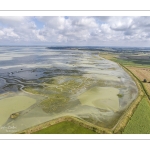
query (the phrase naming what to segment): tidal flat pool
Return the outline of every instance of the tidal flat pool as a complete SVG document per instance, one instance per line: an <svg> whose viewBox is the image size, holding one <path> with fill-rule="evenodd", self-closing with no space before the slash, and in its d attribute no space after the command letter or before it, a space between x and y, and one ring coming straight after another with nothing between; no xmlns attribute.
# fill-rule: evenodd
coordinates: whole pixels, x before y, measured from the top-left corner
<svg viewBox="0 0 150 150"><path fill-rule="evenodd" d="M83 119L96 125L108 128L112 128L120 117L130 104L137 96L138 90L135 83L129 75L117 64L101 57L99 51L85 50L69 50L49 49L45 47L0 47L0 108L0 129L1 127L0 133L9 133L5 130L9 127L15 127L15 129L8 132L14 133L44 122L63 116L72 116ZM20 112L18 116L13 118L10 114L15 114L16 112ZM21 93L22 97L19 97Z"/></svg>
<svg viewBox="0 0 150 150"><path fill-rule="evenodd" d="M117 95L119 92L120 91L116 88L110 87L94 87L80 95L79 95L78 99L79 99L82 105L86 105L102 109L107 110L118 111L119 109L119 99Z"/></svg>
<svg viewBox="0 0 150 150"><path fill-rule="evenodd" d="M19 113L19 112L24 110L28 108L33 105L36 101L35 99L28 97L24 95L16 95L18 96L7 97L9 98L4 98L1 100L0 101L0 126L2 126L8 119L13 113Z"/></svg>

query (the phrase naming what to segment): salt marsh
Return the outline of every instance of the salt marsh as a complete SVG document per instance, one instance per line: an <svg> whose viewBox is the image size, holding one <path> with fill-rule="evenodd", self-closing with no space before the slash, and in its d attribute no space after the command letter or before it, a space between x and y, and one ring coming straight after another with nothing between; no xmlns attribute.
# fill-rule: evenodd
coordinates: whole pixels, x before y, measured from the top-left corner
<svg viewBox="0 0 150 150"><path fill-rule="evenodd" d="M0 126L16 126L18 131L20 131L43 122L62 116L69 115L84 119L92 123L103 127L112 128L123 112L137 96L138 90L135 83L129 75L117 64L101 57L99 51L94 51L76 50L58 50L48 49L44 47L0 47L0 100L1 107L0 116L4 116L0 120ZM10 114L22 111L25 113L21 113L16 119L10 119ZM20 93L23 93L25 97L20 97ZM12 110L9 105L15 106ZM1 133L8 133L3 130Z"/></svg>

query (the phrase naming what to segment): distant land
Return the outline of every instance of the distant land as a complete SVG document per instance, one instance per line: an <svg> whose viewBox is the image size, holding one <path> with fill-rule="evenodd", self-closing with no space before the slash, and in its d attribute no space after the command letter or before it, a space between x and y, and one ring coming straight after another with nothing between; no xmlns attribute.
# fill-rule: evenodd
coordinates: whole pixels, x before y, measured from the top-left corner
<svg viewBox="0 0 150 150"><path fill-rule="evenodd" d="M150 51L150 47L116 47L118 46L114 47L115 46L111 47L107 47L109 46L104 47L100 46L50 46L46 48L51 49L62 49L67 50L65 49L71 50L69 49L74 50L93 50L100 51L119 52L128 51L126 50L131 51L143 51L147 52L147 51L149 52Z"/></svg>

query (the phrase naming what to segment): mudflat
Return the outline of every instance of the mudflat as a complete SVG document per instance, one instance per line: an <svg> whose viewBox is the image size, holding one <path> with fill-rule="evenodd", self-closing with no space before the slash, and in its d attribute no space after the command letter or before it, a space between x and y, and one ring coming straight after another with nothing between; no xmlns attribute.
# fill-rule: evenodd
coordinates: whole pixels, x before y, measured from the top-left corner
<svg viewBox="0 0 150 150"><path fill-rule="evenodd" d="M10 116L10 115L14 113L19 112L28 108L36 102L36 100L30 97L22 95L18 95L16 96L5 98L1 100L0 101L0 126L2 126L7 120Z"/></svg>
<svg viewBox="0 0 150 150"><path fill-rule="evenodd" d="M10 48L1 51L1 57L4 57L11 52L12 60L5 61L5 67L3 62L0 65L1 68L0 73L0 101L1 109L0 113L1 120L0 125L5 126L3 127L15 126L17 131L11 131L11 133L23 130L41 123L63 116L74 116L82 119L96 125L107 128L112 128L117 120L122 114L122 113L137 96L138 90L135 83L129 75L116 63L101 57L101 53L98 51L87 50L89 51L81 50L74 51L72 50L59 50L47 49L44 47L40 47L40 49L31 47L26 48L21 46L18 51L11 51L15 48L10 47ZM17 96L21 96L20 91L25 97L24 99ZM7 133L3 129L0 133ZM19 55L18 59L15 58Z"/></svg>
<svg viewBox="0 0 150 150"><path fill-rule="evenodd" d="M108 110L118 111L119 109L119 99L117 95L119 92L119 90L113 87L95 87L83 93L78 97L82 105L86 105L96 107L101 109Z"/></svg>

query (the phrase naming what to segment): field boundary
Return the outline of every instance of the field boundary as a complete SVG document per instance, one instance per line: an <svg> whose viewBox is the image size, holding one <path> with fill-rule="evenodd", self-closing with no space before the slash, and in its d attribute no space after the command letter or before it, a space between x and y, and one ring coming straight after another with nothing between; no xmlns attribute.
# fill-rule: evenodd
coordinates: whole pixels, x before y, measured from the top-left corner
<svg viewBox="0 0 150 150"><path fill-rule="evenodd" d="M109 129L100 127L88 122L86 122L86 121L75 117L69 116L64 116L62 117L61 117L45 122L35 126L29 128L19 132L16 133L19 134L29 134L34 133L38 131L46 128L51 126L65 121L69 121L82 126L86 128L96 132L97 133L106 134L110 134L112 133L110 129L109 131Z"/></svg>
<svg viewBox="0 0 150 150"><path fill-rule="evenodd" d="M144 85L142 81L140 81L140 80L135 74L134 76L134 72L133 74L129 69L124 66L123 66L127 71L128 69L128 73L129 71L138 81L140 83L143 90L148 99L150 100L149 94L148 94L147 90L146 90Z"/></svg>

